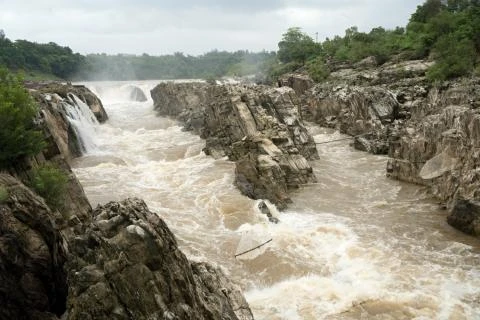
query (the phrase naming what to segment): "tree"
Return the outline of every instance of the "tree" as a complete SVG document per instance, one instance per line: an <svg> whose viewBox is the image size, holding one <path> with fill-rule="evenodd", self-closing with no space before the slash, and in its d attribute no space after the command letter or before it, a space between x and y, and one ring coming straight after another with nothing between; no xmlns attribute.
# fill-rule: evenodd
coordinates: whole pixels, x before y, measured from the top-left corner
<svg viewBox="0 0 480 320"><path fill-rule="evenodd" d="M12 166L20 157L34 155L43 149L45 145L43 134L35 128L34 119L38 110L32 98L24 88L21 83L21 79L11 74L4 68L0 68L0 164L0 168L6 168Z"/></svg>
<svg viewBox="0 0 480 320"><path fill-rule="evenodd" d="M296 27L291 27L293 28L289 28L285 34L283 34L282 39L277 46L279 47L278 56L279 60L284 63L294 62L298 62L303 64L310 58L318 54L320 50L320 46L309 36L302 32L300 28Z"/></svg>

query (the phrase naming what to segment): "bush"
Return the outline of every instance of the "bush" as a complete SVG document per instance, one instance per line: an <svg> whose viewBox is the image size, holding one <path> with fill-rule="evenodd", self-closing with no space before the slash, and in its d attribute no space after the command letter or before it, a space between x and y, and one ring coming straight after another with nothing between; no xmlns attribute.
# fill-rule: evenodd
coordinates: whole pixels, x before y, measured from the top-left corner
<svg viewBox="0 0 480 320"><path fill-rule="evenodd" d="M8 195L8 191L4 186L0 185L0 204L4 203L7 199L9 194Z"/></svg>
<svg viewBox="0 0 480 320"><path fill-rule="evenodd" d="M306 63L306 66L308 73L312 79L316 82L320 82L324 80L329 76L330 72L326 65L325 65L323 57L317 57L317 58L310 60Z"/></svg>
<svg viewBox="0 0 480 320"><path fill-rule="evenodd" d="M20 157L38 154L44 147L45 145L43 133L35 128L34 119L38 110L33 100L23 86L21 80L18 76L11 74L4 68L0 68L0 164L0 168L5 168L9 167L16 162Z"/></svg>
<svg viewBox="0 0 480 320"><path fill-rule="evenodd" d="M32 176L29 185L35 192L44 198L48 206L53 209L62 209L65 201L65 193L69 176L62 170L52 165L45 165L32 171Z"/></svg>
<svg viewBox="0 0 480 320"><path fill-rule="evenodd" d="M426 77L431 81L443 81L451 78L468 75L474 71L474 67L476 56L474 45L472 41L468 39L460 39L454 34L450 34L441 38L436 45L434 49L434 54L436 62L427 72Z"/></svg>

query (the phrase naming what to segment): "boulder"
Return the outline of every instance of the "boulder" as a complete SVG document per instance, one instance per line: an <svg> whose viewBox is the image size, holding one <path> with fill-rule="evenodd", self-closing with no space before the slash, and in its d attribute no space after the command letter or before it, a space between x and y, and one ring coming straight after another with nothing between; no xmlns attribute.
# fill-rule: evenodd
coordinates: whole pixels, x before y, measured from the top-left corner
<svg viewBox="0 0 480 320"><path fill-rule="evenodd" d="M136 86L129 86L130 91L129 98L130 100L138 102L143 102L147 101L147 98L143 90Z"/></svg>
<svg viewBox="0 0 480 320"><path fill-rule="evenodd" d="M450 214L447 218L447 222L454 227L468 234L479 236L480 234L480 201L469 200L463 199L457 199L454 204L452 210L451 208Z"/></svg>

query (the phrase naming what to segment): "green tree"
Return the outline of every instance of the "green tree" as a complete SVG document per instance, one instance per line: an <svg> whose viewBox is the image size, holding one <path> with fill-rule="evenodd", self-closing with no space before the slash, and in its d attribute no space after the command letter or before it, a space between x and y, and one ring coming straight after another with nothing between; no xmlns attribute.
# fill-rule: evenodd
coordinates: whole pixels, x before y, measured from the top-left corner
<svg viewBox="0 0 480 320"><path fill-rule="evenodd" d="M34 155L41 151L45 145L43 134L35 128L34 119L38 110L36 105L31 97L24 88L20 78L10 73L4 68L0 68L0 164L0 168L5 168L11 166L15 161L24 156Z"/></svg>
<svg viewBox="0 0 480 320"><path fill-rule="evenodd" d="M282 40L278 44L279 49L277 55L279 60L284 63L294 62L298 62L303 64L310 58L316 55L320 52L320 45L314 42L314 40L309 36L301 31L301 29L297 27L293 27L288 29L286 33L282 35Z"/></svg>

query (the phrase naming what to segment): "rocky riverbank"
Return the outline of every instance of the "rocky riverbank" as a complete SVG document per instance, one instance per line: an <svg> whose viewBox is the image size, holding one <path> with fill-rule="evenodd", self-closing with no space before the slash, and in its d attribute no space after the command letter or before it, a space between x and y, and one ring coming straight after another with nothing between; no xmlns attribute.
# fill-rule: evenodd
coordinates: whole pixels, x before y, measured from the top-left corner
<svg viewBox="0 0 480 320"><path fill-rule="evenodd" d="M424 61L405 61L377 66L371 58L356 65L336 66L329 78L323 83L315 85L307 83L304 76L290 75L288 80L282 80L295 88L302 88L302 116L306 119L324 126L336 128L344 133L355 136L354 143L355 148L377 154L384 154L390 157L387 168L387 175L392 178L422 185L429 187L433 195L445 203L450 211L449 223L456 228L474 235L480 235L480 217L478 213L479 187L478 176L480 132L479 112L480 102L480 80L476 78L454 80L435 85L426 81L425 72L432 62Z"/></svg>
<svg viewBox="0 0 480 320"><path fill-rule="evenodd" d="M303 124L299 110L299 102L294 90L286 87L274 88L263 86L233 85L214 85L202 83L162 83L151 91L156 109L160 115L173 117L183 122L187 130L192 130L206 140L205 153L216 158L226 156L236 164L235 177L235 184L243 194L254 199L267 199L276 204L278 208L284 209L290 201L288 191L303 184L317 181L308 160L318 159L315 143Z"/></svg>
<svg viewBox="0 0 480 320"><path fill-rule="evenodd" d="M43 129L47 142L47 147L42 153L19 163L7 173L0 173L0 185L5 193L0 200L0 305L0 319L9 319L131 319L253 319L251 312L239 288L230 281L220 269L204 263L190 262L178 248L175 238L161 218L150 211L141 199L131 199L110 203L92 210L80 184L70 170L69 161L81 151L79 139L68 120L68 108L82 102L92 106L99 121L107 120L100 101L85 87L55 85L51 87L39 86L29 88L40 106L38 125ZM44 200L19 181L27 181L31 169L50 162L70 173L64 207L58 210L53 210L47 206Z"/></svg>

